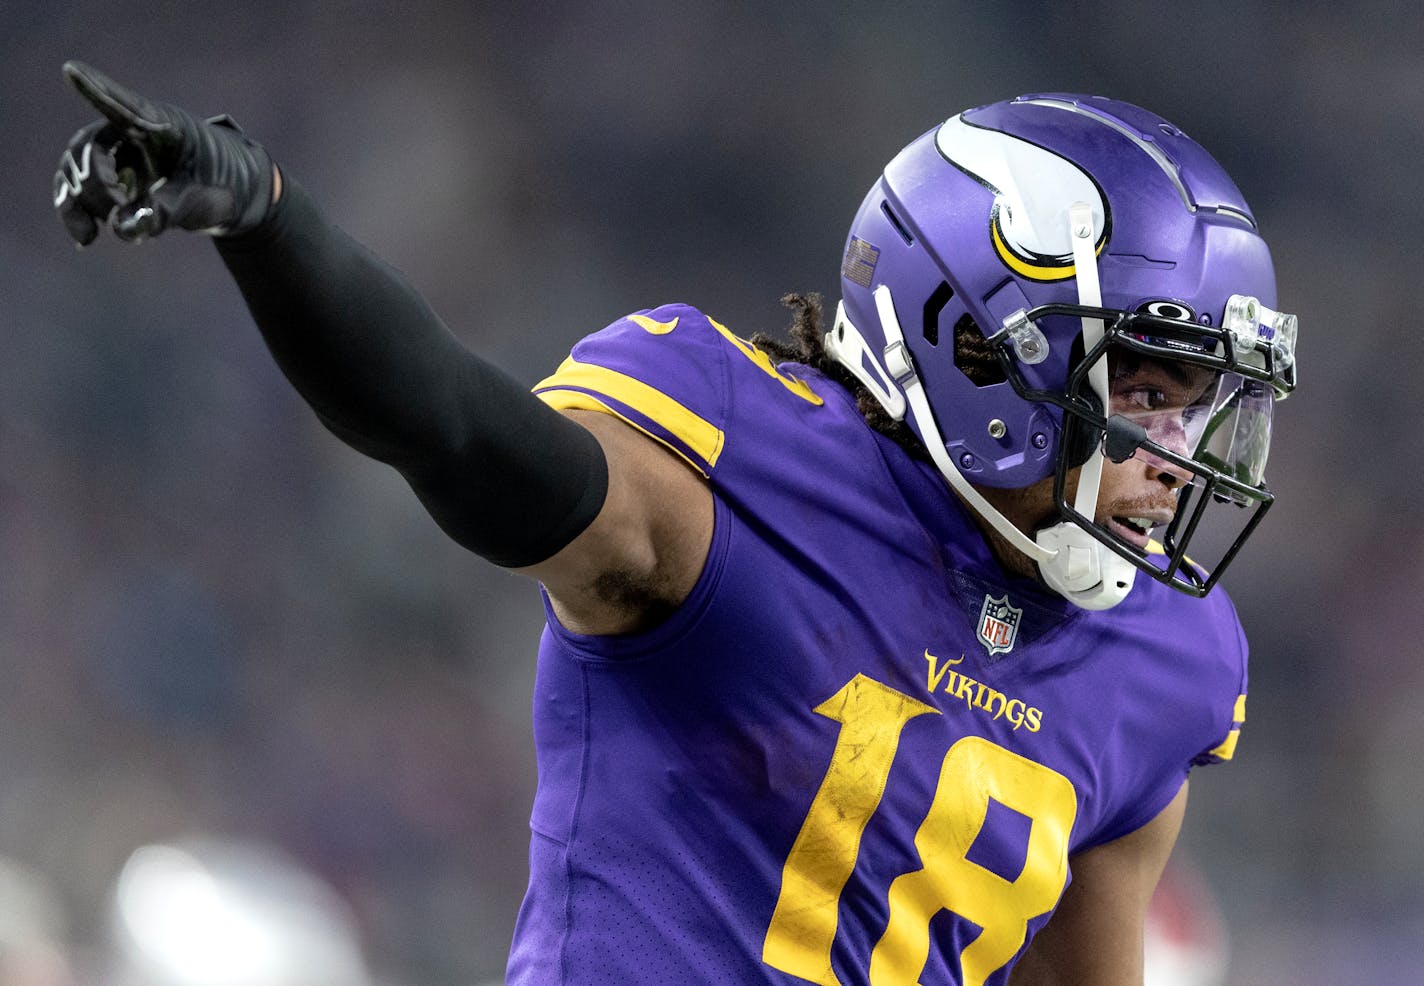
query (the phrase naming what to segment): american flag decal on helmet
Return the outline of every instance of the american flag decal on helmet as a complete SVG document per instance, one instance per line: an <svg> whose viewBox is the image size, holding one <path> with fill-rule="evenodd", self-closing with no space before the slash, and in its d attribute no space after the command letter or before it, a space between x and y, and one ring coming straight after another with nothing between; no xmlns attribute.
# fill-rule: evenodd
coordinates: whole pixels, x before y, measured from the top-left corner
<svg viewBox="0 0 1424 986"><path fill-rule="evenodd" d="M847 246L843 260L842 276L864 288L870 288L880 253L879 249L861 238L852 236Z"/></svg>

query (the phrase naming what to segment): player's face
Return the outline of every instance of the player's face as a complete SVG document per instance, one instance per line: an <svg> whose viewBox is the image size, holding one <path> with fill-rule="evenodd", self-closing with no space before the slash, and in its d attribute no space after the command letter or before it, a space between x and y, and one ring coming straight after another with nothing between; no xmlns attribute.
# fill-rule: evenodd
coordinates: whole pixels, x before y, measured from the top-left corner
<svg viewBox="0 0 1424 986"><path fill-rule="evenodd" d="M1110 410L1143 426L1150 440L1181 456L1190 456L1206 416L1217 373L1203 367L1123 353L1111 363ZM1145 449L1139 449L1123 463L1104 461L1096 521L1139 549L1146 547L1151 529L1169 522L1175 513L1177 492L1191 477Z"/></svg>
<svg viewBox="0 0 1424 986"><path fill-rule="evenodd" d="M1191 454L1206 399L1212 391L1216 374L1204 368L1124 354L1113 362L1110 374L1111 413L1123 415L1142 425L1151 440L1183 456ZM1176 512L1177 492L1190 478L1165 461L1141 449L1122 463L1104 460L1095 520L1136 548L1146 548L1152 528L1168 523ZM1016 526L1029 535L1059 520L1054 494L1054 479L1049 477L1029 487L1011 490L980 488L980 492ZM985 525L987 533L1001 564L1013 574L1034 575L1033 562ZM1074 500L1080 469L1069 473L1067 499Z"/></svg>

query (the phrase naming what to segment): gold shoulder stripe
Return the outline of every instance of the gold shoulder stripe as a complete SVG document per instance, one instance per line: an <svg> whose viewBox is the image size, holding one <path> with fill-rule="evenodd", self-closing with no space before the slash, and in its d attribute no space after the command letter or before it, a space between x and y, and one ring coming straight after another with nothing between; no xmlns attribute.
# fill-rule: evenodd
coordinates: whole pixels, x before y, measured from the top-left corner
<svg viewBox="0 0 1424 986"><path fill-rule="evenodd" d="M654 437L647 429L598 399L598 394L624 405L662 427L702 461L698 468L715 466L725 443L725 432L674 399L634 377L594 364L582 363L569 356L553 375L541 381L533 388L536 394L547 403L557 408L581 407L612 413ZM590 399L597 405L590 408Z"/></svg>
<svg viewBox="0 0 1424 986"><path fill-rule="evenodd" d="M709 317L708 321L718 332L765 373L778 381L789 391L812 405L821 406L825 402L805 382L796 377L780 373L772 363L769 355L750 342L737 336L719 322Z"/></svg>
<svg viewBox="0 0 1424 986"><path fill-rule="evenodd" d="M1154 538L1149 540L1145 550L1148 554L1155 554L1167 557L1167 550L1162 542ZM1184 556L1182 561L1205 573L1205 569L1200 566L1189 556Z"/></svg>
<svg viewBox="0 0 1424 986"><path fill-rule="evenodd" d="M1221 760L1229 760L1233 757L1239 737L1241 725L1245 722L1246 701L1247 696L1242 694L1236 699L1233 710L1233 720L1234 726L1220 745L1211 751L1210 755Z"/></svg>
<svg viewBox="0 0 1424 986"><path fill-rule="evenodd" d="M647 428L593 395L573 390L549 390L538 393L537 397L556 410L568 410L573 409L597 411L617 418L667 448L704 477L709 475L708 465L688 454L683 448L652 432Z"/></svg>
<svg viewBox="0 0 1424 986"><path fill-rule="evenodd" d="M660 322L648 316L638 314L634 314L627 317L652 335L663 335L671 332L678 326L679 318L675 316L670 322Z"/></svg>
<svg viewBox="0 0 1424 986"><path fill-rule="evenodd" d="M1228 761L1232 759L1238 742L1240 732L1240 728L1233 728L1229 732L1224 741L1217 747L1210 751L1209 755L1223 761Z"/></svg>

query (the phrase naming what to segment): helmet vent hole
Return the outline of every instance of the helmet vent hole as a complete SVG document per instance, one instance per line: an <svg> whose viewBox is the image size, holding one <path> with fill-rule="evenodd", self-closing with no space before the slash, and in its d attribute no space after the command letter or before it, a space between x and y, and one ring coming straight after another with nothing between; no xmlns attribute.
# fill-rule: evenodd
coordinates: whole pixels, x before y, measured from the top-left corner
<svg viewBox="0 0 1424 986"><path fill-rule="evenodd" d="M954 342L954 364L976 387L983 387L1005 382L1007 378L995 352L972 317L966 312L956 323L953 330Z"/></svg>
<svg viewBox="0 0 1424 986"><path fill-rule="evenodd" d="M935 347L939 346L939 318L944 308L954 296L954 292L951 286L943 280L929 296L925 303L923 313L923 335L928 344Z"/></svg>
<svg viewBox="0 0 1424 986"><path fill-rule="evenodd" d="M896 214L891 208L888 202L881 202L881 210L887 219L907 245L913 245L914 238Z"/></svg>

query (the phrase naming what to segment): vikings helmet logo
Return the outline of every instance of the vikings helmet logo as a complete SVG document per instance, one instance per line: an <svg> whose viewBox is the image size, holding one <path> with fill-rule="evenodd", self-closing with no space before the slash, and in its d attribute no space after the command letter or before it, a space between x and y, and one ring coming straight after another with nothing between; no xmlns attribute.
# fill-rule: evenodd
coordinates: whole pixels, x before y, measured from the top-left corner
<svg viewBox="0 0 1424 986"><path fill-rule="evenodd" d="M1094 249L1100 255L1109 237L1111 223L1106 198L1088 174L1068 159L1022 139L972 125L958 115L943 123L936 136L936 145L947 160L994 193L989 232L996 253L1006 266L1022 277L1036 281L1061 281L1075 276L1068 208L1073 202L1087 202L1092 209Z"/></svg>

